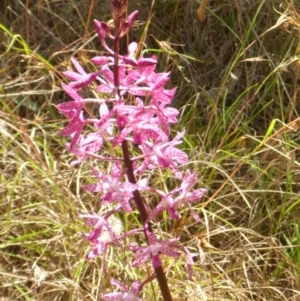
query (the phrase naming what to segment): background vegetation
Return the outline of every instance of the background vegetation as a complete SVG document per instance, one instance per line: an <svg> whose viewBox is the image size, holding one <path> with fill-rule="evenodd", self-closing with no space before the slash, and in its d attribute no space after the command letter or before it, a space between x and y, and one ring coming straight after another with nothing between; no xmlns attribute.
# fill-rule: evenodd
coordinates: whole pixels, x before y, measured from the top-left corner
<svg viewBox="0 0 300 301"><path fill-rule="evenodd" d="M197 18L198 0L174 0L130 1L130 11L139 9L139 21L129 38L139 41L151 52L159 56L159 69L172 72L170 87L179 86L175 102L181 113L180 122L176 130L186 127L187 133L183 148L190 154L192 168L199 172L199 186L209 188L209 194L196 209L202 218L199 225L186 215L170 229L163 223L161 232L174 231L196 254L194 281L187 281L186 271L181 262L167 262L167 271L175 300L295 300L300 300L300 192L299 87L300 55L300 4L291 0L210 0L206 12L206 20L201 24ZM100 207L97 197L79 189L88 173L88 167L70 168L69 163L73 158L64 148L65 141L59 133L66 121L57 112L54 105L66 100L59 83L63 80L60 72L70 67L70 57L74 56L84 63L101 49L92 27L92 19L110 20L108 0L98 0L3 0L0 4L0 190L0 300L98 300L109 284L101 282L100 261L85 261L88 245L79 233L87 230L77 214ZM126 281L135 276L124 251L110 268L112 275ZM156 289L155 285L144 292L144 300L156 300L151 291ZM152 181L160 182L168 175L161 175ZM148 273L146 268L140 275L145 278Z"/></svg>

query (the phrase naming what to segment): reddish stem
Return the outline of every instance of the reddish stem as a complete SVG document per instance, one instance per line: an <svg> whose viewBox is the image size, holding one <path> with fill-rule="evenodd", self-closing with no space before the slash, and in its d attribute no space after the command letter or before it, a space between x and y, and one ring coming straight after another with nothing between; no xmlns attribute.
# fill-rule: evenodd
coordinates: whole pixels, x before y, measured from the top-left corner
<svg viewBox="0 0 300 301"><path fill-rule="evenodd" d="M114 53L114 64L113 71L114 75L115 99L118 100L121 98L120 92L119 71L119 54L120 34L121 18L117 19L119 20L115 20L115 30L113 47ZM159 284L162 296L164 301L173 301L168 285L166 276L162 267L155 268L155 275ZM137 183L134 173L132 162L130 158L128 143L125 139L122 143L122 148L124 164L126 168L127 176L130 183L135 184ZM144 201L139 191L135 190L133 193L134 200L139 213L142 222L144 226L148 218L148 216ZM148 223L148 230L152 233L152 229L150 223ZM145 233L147 244L149 245L146 233Z"/></svg>

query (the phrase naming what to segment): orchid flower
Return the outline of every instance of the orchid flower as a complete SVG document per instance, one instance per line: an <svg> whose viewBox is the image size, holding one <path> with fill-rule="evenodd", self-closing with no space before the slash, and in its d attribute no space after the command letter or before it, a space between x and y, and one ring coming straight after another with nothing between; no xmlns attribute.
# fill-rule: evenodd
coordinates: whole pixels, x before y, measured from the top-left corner
<svg viewBox="0 0 300 301"><path fill-rule="evenodd" d="M106 294L101 296L101 299L105 300L114 301L143 301L138 296L140 284L140 281L135 281L132 285L129 291L124 284L120 282L113 278L111 278L111 283L119 288L122 292L115 292Z"/></svg>

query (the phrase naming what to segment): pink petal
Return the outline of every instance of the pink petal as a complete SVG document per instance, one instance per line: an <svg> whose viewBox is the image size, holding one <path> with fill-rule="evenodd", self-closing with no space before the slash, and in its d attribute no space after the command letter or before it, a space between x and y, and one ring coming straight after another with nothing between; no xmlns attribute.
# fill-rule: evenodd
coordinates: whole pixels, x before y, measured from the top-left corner
<svg viewBox="0 0 300 301"><path fill-rule="evenodd" d="M110 30L108 24L104 22L99 22L98 20L94 20L94 26L99 38L102 44L103 40L104 41L106 34L110 32Z"/></svg>
<svg viewBox="0 0 300 301"><path fill-rule="evenodd" d="M76 91L76 90L68 85L67 85L63 83L61 84L64 91L73 99L77 101L81 101L82 100L80 96Z"/></svg>
<svg viewBox="0 0 300 301"><path fill-rule="evenodd" d="M71 60L75 68L78 72L78 73L82 75L86 75L86 73L82 67L77 60L73 57L72 56Z"/></svg>
<svg viewBox="0 0 300 301"><path fill-rule="evenodd" d="M93 57L91 60L91 62L95 64L96 65L101 66L109 62L109 61L113 61L113 58L105 56L95 56L97 57Z"/></svg>
<svg viewBox="0 0 300 301"><path fill-rule="evenodd" d="M71 71L65 71L61 73L67 78L71 80L75 80L75 81L80 79L81 77L81 75L75 72Z"/></svg>

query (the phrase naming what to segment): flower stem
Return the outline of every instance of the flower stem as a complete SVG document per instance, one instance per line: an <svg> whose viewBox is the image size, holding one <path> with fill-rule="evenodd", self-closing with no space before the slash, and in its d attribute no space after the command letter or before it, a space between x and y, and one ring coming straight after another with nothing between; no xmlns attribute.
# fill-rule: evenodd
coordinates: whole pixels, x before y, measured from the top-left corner
<svg viewBox="0 0 300 301"><path fill-rule="evenodd" d="M169 288L165 274L161 265L160 267L155 268L155 273L164 301L173 301ZM127 175L129 182L135 184L136 180L134 175L132 163L130 159L128 144L125 139L122 143L122 147L124 162L125 166L127 170ZM148 215L145 206L144 202L139 191L135 190L133 193L135 203L138 210L140 214L141 219L144 225L148 219ZM152 231L150 223L148 223L148 229L151 233ZM147 236L145 232L146 239L148 244Z"/></svg>
<svg viewBox="0 0 300 301"><path fill-rule="evenodd" d="M121 18L118 18L118 20L115 19L115 30L113 46L114 54L114 68L113 66L114 79L115 99L120 101L121 97L120 92L119 69L119 52L120 36ZM155 273L161 292L164 301L173 301L168 285L166 276L162 267L162 266L155 268ZM137 183L134 173L132 162L130 158L128 143L125 139L122 143L122 148L124 164L126 168L127 176L130 183L135 184ZM133 197L137 208L139 212L142 223L145 225L148 218L148 216L144 201L139 191L135 190L133 193ZM150 223L148 223L148 231L152 232L152 229ZM147 236L145 231L146 243L149 244Z"/></svg>

